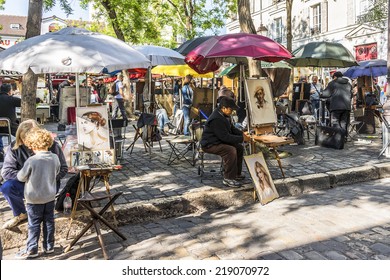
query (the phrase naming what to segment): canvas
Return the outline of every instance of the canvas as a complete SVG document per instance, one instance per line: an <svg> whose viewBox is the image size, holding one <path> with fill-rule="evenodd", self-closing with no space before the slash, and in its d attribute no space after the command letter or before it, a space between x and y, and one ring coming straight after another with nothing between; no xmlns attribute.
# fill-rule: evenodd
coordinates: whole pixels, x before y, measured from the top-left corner
<svg viewBox="0 0 390 280"><path fill-rule="evenodd" d="M261 204L264 205L279 197L279 195L275 187L263 155L260 151L260 153L254 154L248 156L244 156L244 159L252 179L254 183L256 194Z"/></svg>
<svg viewBox="0 0 390 280"><path fill-rule="evenodd" d="M110 149L109 135L108 114L106 106L94 106L92 107L80 107L76 108L76 115L77 135L79 147L79 150L105 150Z"/></svg>
<svg viewBox="0 0 390 280"><path fill-rule="evenodd" d="M255 127L264 126L268 124L274 124L277 122L277 118L274 106L270 81L268 78L261 78L259 79L246 79L245 81L246 91L248 99L249 111L249 115L251 127Z"/></svg>

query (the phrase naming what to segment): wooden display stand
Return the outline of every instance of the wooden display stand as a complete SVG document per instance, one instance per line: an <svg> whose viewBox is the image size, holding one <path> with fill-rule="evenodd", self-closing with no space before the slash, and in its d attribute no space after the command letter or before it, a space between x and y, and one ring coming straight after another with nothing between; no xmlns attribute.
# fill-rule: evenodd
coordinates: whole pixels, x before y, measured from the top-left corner
<svg viewBox="0 0 390 280"><path fill-rule="evenodd" d="M73 204L68 230L66 237L68 240L69 233L74 219L77 211L78 199L87 192L91 191L93 187L90 185L92 180L93 179L99 176L103 178L102 179L106 188L106 191L109 196L111 195L110 193L109 176L111 175L113 168L105 168L103 169L80 169L80 179L76 194L75 200ZM111 210L114 220L115 225L117 225L117 221L115 216L115 212L113 207L111 204Z"/></svg>

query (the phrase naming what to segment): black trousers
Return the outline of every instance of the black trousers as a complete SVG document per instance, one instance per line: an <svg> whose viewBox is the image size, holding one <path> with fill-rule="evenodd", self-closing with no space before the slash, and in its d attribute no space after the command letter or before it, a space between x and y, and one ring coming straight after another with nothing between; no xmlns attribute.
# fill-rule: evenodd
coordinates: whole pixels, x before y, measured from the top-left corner
<svg viewBox="0 0 390 280"><path fill-rule="evenodd" d="M350 111L348 110L335 110L331 112L331 126L334 127L338 127L343 129L347 138L348 134L348 128L350 120Z"/></svg>
<svg viewBox="0 0 390 280"><path fill-rule="evenodd" d="M219 144L206 148L202 148L204 152L218 155L222 157L224 169L224 179L235 179L239 175L241 175L244 150L243 145L239 144L235 146L230 145L226 144Z"/></svg>

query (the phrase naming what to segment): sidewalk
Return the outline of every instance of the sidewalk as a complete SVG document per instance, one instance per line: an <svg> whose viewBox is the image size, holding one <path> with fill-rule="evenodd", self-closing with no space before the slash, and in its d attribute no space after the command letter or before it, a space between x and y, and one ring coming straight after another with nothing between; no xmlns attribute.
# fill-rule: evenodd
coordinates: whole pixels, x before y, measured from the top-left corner
<svg viewBox="0 0 390 280"><path fill-rule="evenodd" d="M174 136L168 136L161 141L163 152L159 152L158 145L153 148L151 156L144 151L142 143L139 139L131 155L125 150L124 159L120 162L123 166L122 170L114 172L110 179L112 192L122 191L123 195L115 202L122 225L180 216L207 211L215 211L233 206L240 207L247 205L254 205L258 208L262 208L258 202L253 202L252 193L253 187L248 173L244 167L245 174L248 178L245 186L237 190L229 189L222 184L222 178L218 171L220 162L219 158L211 157L206 163L206 170L214 169L213 176L208 175L201 181L198 175L197 166L193 167L184 161L172 163L171 167L167 165L170 149L165 139L169 139ZM287 178L283 179L276 160L272 159L267 162L275 184L281 196L289 196L353 183L373 180L390 176L390 158L383 157L377 158L382 146L380 135L364 141L348 142L343 150L336 150L315 146L313 137L303 146L292 145L282 147L278 150L291 154L282 160L283 168ZM6 201L0 196L0 218L1 224L12 216ZM134 134L133 127L129 124L125 148L131 143ZM20 236L21 232L17 233L18 244L12 244L11 248L22 246L24 238ZM50 123L47 128L55 133L56 125ZM1 231L2 239L4 235L16 234L15 232ZM299 200L300 196L291 198ZM138 228L132 225L125 227ZM89 235L90 239L96 237ZM137 234L143 234L141 230Z"/></svg>

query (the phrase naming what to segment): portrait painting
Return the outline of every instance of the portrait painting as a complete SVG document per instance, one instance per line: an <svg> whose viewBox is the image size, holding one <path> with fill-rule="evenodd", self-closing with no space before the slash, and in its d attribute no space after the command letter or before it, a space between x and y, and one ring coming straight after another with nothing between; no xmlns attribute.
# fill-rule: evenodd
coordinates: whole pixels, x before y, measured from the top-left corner
<svg viewBox="0 0 390 280"><path fill-rule="evenodd" d="M248 156L244 156L244 159L254 184L256 194L261 204L264 205L279 197L279 195L275 187L271 176L267 166L266 162L262 153L253 154Z"/></svg>
<svg viewBox="0 0 390 280"><path fill-rule="evenodd" d="M252 127L264 126L264 125L276 123L277 119L273 101L272 89L269 78L261 78L259 79L246 79L245 82L246 91L248 99L249 111L249 116Z"/></svg>
<svg viewBox="0 0 390 280"><path fill-rule="evenodd" d="M71 165L69 166L78 166L80 165L81 155L81 151L71 151Z"/></svg>
<svg viewBox="0 0 390 280"><path fill-rule="evenodd" d="M109 134L108 115L106 106L94 106L92 107L80 107L76 108L76 118L77 134L79 149L86 150L103 150L110 149Z"/></svg>
<svg viewBox="0 0 390 280"><path fill-rule="evenodd" d="M93 162L93 152L91 151L84 151L81 153L80 164L81 165L85 165L92 164Z"/></svg>
<svg viewBox="0 0 390 280"><path fill-rule="evenodd" d="M97 150L98 151L93 151L92 154L93 158L93 162L94 164L98 164L103 162L103 151Z"/></svg>
<svg viewBox="0 0 390 280"><path fill-rule="evenodd" d="M103 161L105 164L109 164L111 165L115 164L114 159L114 150L112 149L110 150L104 150L103 153Z"/></svg>

